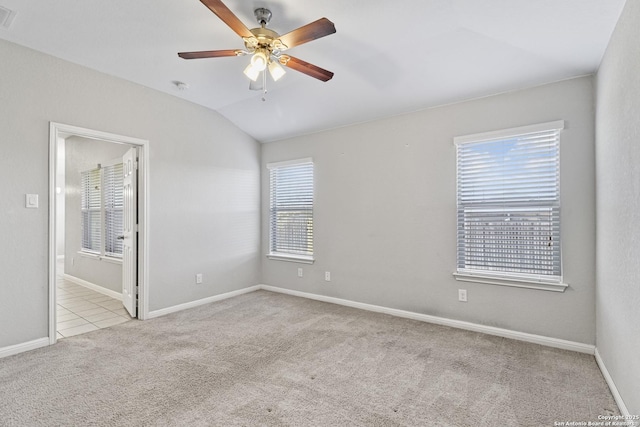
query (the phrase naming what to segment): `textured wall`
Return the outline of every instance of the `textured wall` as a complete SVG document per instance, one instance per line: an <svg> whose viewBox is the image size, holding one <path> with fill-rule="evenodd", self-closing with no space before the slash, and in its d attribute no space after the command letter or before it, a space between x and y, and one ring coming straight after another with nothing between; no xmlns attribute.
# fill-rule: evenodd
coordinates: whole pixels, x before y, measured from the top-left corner
<svg viewBox="0 0 640 427"><path fill-rule="evenodd" d="M310 266L288 262L263 259L263 280L265 284L378 305L591 344L595 342L595 235L593 78L584 77L531 89L499 95L263 145L262 213L263 253L268 252L268 182L265 163L305 157L314 158L316 175L316 199L314 215L315 263ZM455 270L456 234L456 163L453 137L562 119L567 122L561 137L561 187L564 278L571 287L563 293L455 281L452 274ZM468 289L468 303L457 302L457 288ZM332 282L324 282L324 271L331 271ZM304 267L304 278L297 278L297 267Z"/></svg>
<svg viewBox="0 0 640 427"><path fill-rule="evenodd" d="M48 195L49 121L56 122L149 140L149 210L149 308L155 310L254 285L259 282L260 260L258 255L260 230L259 179L260 147L258 143L215 112L168 95L94 71L0 40L0 127L2 131L0 165L0 235L4 236L0 250L1 275L0 294L0 348L45 337L48 333ZM24 193L37 193L40 197L40 209L24 209ZM195 273L204 273L204 284L195 285Z"/></svg>
<svg viewBox="0 0 640 427"><path fill-rule="evenodd" d="M640 36L640 0L628 0L597 75L596 155L597 161L597 346L603 360L631 414L640 414L640 169Z"/></svg>

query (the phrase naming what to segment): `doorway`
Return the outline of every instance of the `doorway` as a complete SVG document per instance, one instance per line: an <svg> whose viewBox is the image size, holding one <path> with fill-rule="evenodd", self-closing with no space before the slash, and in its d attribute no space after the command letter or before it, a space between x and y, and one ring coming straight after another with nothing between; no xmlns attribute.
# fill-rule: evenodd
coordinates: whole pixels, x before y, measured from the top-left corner
<svg viewBox="0 0 640 427"><path fill-rule="evenodd" d="M86 319L94 320L100 328L136 317L142 319L148 318L148 297L147 288L148 266L147 256L148 174L148 141L135 138L51 122L50 129L49 284L49 342L53 345L61 335L56 331L59 323L66 325L70 334L74 331L98 329ZM110 188L121 189L114 197L123 202L119 206L107 203ZM81 319L73 311L85 311Z"/></svg>

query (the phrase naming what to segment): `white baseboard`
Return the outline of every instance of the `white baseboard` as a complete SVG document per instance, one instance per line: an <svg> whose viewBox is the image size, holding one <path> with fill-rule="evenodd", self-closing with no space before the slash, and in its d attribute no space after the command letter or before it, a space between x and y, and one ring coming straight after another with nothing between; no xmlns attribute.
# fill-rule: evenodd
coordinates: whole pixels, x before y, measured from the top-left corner
<svg viewBox="0 0 640 427"><path fill-rule="evenodd" d="M357 302L331 297L297 291L266 285L260 285L260 289L331 303L404 318L477 332L553 347L593 355L595 351L595 346L576 342L499 328L423 314Z"/></svg>
<svg viewBox="0 0 640 427"><path fill-rule="evenodd" d="M631 415L624 402L596 347L591 345L559 339L461 321L363 303L266 285L261 284L230 292L162 309L149 312L149 319L158 317L198 306L223 300L259 290L263 290L295 296L389 315L477 332L573 351L594 355L597 363L620 411L623 416ZM0 359L6 357L50 345L49 337L35 340L2 348L0 348ZM64 275L65 279L107 295L121 300L121 294L101 287L73 276Z"/></svg>
<svg viewBox="0 0 640 427"><path fill-rule="evenodd" d="M257 285L246 288L198 300L169 307L162 309L151 311L148 314L148 319L154 318L191 308L210 303L219 301L255 291L259 290L261 286Z"/></svg>
<svg viewBox="0 0 640 427"><path fill-rule="evenodd" d="M205 304L223 300L262 289L259 285L246 288L182 304L162 309L149 312L148 319L157 317ZM48 337L6 347L0 348L0 359L6 357L47 346L52 344ZM64 275L65 279L117 299L121 300L121 294L101 287L73 276Z"/></svg>
<svg viewBox="0 0 640 427"><path fill-rule="evenodd" d="M112 290L103 287L87 281L65 273L63 276L64 279L97 292L115 299L122 301L122 294Z"/></svg>
<svg viewBox="0 0 640 427"><path fill-rule="evenodd" d="M598 365L602 373L618 407L622 415L627 416L631 415L624 402L614 382L605 365L603 360L600 355L598 350L596 347L595 352L595 358ZM636 422L635 426L639 425Z"/></svg>
<svg viewBox="0 0 640 427"><path fill-rule="evenodd" d="M47 346L50 344L48 337L27 342L6 347L0 348L0 359L6 357L28 351Z"/></svg>

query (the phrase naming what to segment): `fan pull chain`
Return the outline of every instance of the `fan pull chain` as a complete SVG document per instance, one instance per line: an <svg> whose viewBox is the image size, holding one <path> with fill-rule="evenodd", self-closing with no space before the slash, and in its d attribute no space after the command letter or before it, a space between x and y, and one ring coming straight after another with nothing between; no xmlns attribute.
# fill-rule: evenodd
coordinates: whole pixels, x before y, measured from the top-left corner
<svg viewBox="0 0 640 427"><path fill-rule="evenodd" d="M262 72L263 82L263 92L262 101L265 102L266 100L267 89L267 85L266 70Z"/></svg>

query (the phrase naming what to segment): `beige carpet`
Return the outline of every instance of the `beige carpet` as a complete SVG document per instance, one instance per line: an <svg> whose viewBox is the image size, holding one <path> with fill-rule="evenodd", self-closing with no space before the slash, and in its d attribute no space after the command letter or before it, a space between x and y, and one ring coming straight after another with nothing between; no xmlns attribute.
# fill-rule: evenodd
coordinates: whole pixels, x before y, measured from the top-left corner
<svg viewBox="0 0 640 427"><path fill-rule="evenodd" d="M597 421L597 416L620 413L592 356L566 351L263 291L252 293L144 322L136 321L62 340L56 345L0 360L0 426L419 426L553 426L555 421Z"/></svg>

